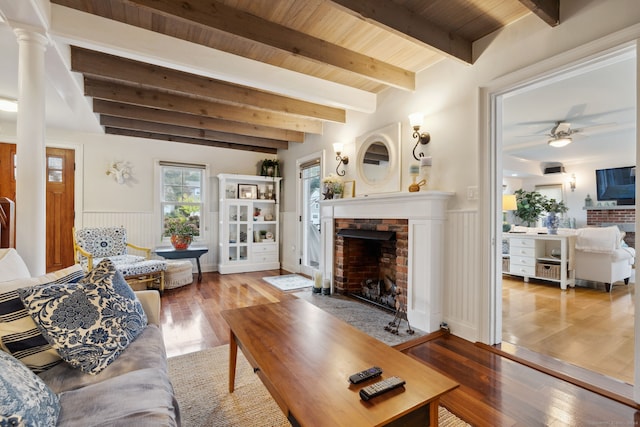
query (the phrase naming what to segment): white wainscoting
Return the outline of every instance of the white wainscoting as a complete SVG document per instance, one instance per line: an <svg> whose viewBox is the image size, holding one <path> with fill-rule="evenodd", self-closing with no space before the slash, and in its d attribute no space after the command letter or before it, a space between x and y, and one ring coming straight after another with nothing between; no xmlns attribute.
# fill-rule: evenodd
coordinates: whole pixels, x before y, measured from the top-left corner
<svg viewBox="0 0 640 427"><path fill-rule="evenodd" d="M160 246L170 246L169 242L162 243L156 224L157 219L153 213L143 212L85 212L82 216L82 227L97 227L124 226L127 231L127 238L129 242L140 246L154 248ZM218 221L218 212L213 212L209 214L209 219L204 241L195 243L199 246L205 246L209 248L209 252L202 256L200 260L202 271L217 271L218 253L217 245Z"/></svg>
<svg viewBox="0 0 640 427"><path fill-rule="evenodd" d="M477 341L479 336L481 298L479 274L480 274L478 248L478 212L474 210L461 210L459 211L447 211L445 247L445 272L443 276L445 281L444 292L444 319L448 324L453 334L473 342Z"/></svg>

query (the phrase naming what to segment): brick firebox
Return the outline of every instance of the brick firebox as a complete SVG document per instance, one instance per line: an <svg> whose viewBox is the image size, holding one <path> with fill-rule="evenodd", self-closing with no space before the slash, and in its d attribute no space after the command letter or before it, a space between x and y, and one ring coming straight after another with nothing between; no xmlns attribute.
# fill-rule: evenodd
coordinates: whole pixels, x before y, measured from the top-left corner
<svg viewBox="0 0 640 427"><path fill-rule="evenodd" d="M334 291L341 294L354 293L360 293L363 279L390 279L403 294L407 296L408 264L408 219L364 219L340 218L334 220L334 230L350 229L374 231L390 231L396 233L396 240L386 241L367 240L336 235L335 241L334 266Z"/></svg>

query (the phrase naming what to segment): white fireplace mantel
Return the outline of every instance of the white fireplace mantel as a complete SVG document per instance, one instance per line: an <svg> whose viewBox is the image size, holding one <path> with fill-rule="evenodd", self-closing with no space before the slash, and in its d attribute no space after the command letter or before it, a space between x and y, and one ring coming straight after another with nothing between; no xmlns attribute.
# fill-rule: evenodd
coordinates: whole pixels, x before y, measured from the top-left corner
<svg viewBox="0 0 640 427"><path fill-rule="evenodd" d="M446 205L454 193L438 191L423 191L412 193L398 193L378 194L362 197L321 201L322 241L322 269L324 278L330 280L333 292L333 280L335 236L334 219L339 218L370 219L407 219L409 227L408 238L408 276L407 280L408 294L407 314L412 326L430 332L438 330L442 321L443 292L442 285L444 242L444 225L446 218Z"/></svg>

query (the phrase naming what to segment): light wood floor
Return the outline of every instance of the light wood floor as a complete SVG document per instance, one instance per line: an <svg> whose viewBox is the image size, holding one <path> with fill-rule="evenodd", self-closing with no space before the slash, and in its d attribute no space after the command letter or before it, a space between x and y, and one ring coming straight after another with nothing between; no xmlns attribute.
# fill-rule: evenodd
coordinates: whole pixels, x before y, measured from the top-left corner
<svg viewBox="0 0 640 427"><path fill-rule="evenodd" d="M634 376L634 285L616 284L610 293L604 292L604 284L596 288L578 287L562 291L557 284L541 281L531 281L527 283L520 278L504 275L503 280L503 342L510 343L631 384Z"/></svg>

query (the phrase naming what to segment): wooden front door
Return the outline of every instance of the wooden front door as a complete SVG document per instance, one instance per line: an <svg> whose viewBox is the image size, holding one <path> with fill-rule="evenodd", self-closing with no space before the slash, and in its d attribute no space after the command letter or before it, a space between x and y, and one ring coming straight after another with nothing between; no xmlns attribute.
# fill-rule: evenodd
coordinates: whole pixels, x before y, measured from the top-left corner
<svg viewBox="0 0 640 427"><path fill-rule="evenodd" d="M74 207L74 184L75 154L74 150L55 148L46 148L46 219L46 259L46 268L47 272L53 271L70 266L74 264L72 233L75 212Z"/></svg>

